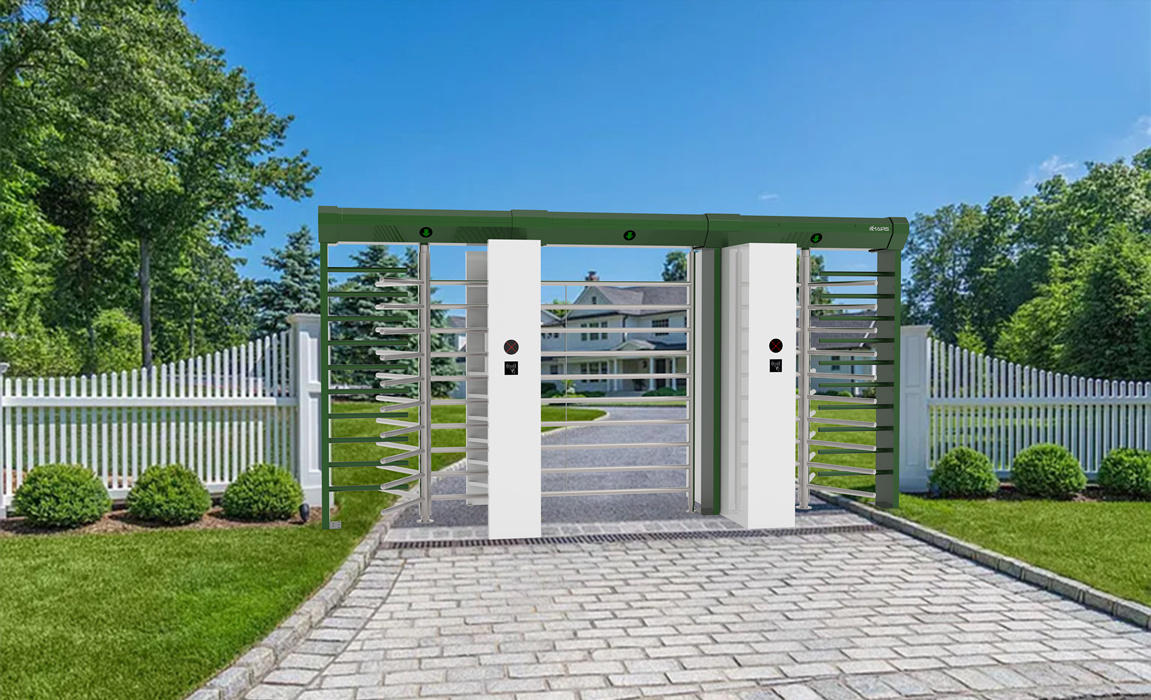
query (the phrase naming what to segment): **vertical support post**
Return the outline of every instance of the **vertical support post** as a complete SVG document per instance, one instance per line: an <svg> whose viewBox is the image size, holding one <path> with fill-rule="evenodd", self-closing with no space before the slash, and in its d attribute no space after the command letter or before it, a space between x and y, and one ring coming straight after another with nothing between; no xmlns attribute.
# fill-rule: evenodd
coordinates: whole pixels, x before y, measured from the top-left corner
<svg viewBox="0 0 1151 700"><path fill-rule="evenodd" d="M542 529L542 456L540 395L541 341L539 308L541 269L541 250L539 240L495 239L488 242L489 270L498 272L489 275L488 289L489 351L488 406L489 413L488 516L488 536L492 539L541 537Z"/></svg>
<svg viewBox="0 0 1151 700"><path fill-rule="evenodd" d="M420 475L420 523L433 523L431 516L431 461L432 457L431 448L431 377L432 373L430 319L430 244L420 243L418 254L419 278L419 306L418 317L419 339L419 434L420 452L418 456Z"/></svg>
<svg viewBox="0 0 1151 700"><path fill-rule="evenodd" d="M6 363L0 363L0 477L3 481L0 485L0 518L6 517L12 475L10 471L11 466L8 462L8 451L6 442L8 429L8 418L5 407L6 383L4 376L10 365Z"/></svg>
<svg viewBox="0 0 1151 700"><path fill-rule="evenodd" d="M687 452L688 463L691 467L687 470L688 512L695 512L696 474L698 463L696 459L698 449L695 427L697 422L698 400L695 384L690 380L683 382L688 401L685 407L687 411L687 437L692 446ZM688 306L684 317L685 337L685 349L694 350L694 340L697 336L695 325L696 321L695 308L692 303L695 286L695 276L696 260L695 251L691 250L686 257L686 277L689 284L685 296ZM673 373L687 372L693 379L696 371L688 367L687 357L681 370L678 358L673 358ZM680 388L679 378L672 381L676 391Z"/></svg>
<svg viewBox="0 0 1151 700"><path fill-rule="evenodd" d="M798 447L797 451L798 463L798 510L810 510L809 499L809 481L810 385L808 376L810 368L810 322L811 256L810 249L804 247L801 251L798 275L799 285L799 331L798 336L799 352L797 356L798 392Z"/></svg>
<svg viewBox="0 0 1151 700"><path fill-rule="evenodd" d="M899 444L899 491L907 493L924 493L928 491L928 444L929 437L928 374L929 363L928 348L928 325L905 326L900 329L900 367L898 393L900 399L899 404L904 416L902 423Z"/></svg>
<svg viewBox="0 0 1151 700"><path fill-rule="evenodd" d="M702 514L714 515L719 513L719 478L718 474L719 464L718 451L720 443L716 434L720 424L718 401L719 393L718 370L720 343L719 334L717 268L716 259L720 258L715 249L702 248L694 252L697 256L694 308L700 312L693 315L693 339L695 350L695 359L690 388L694 395L696 458L696 493Z"/></svg>
<svg viewBox="0 0 1151 700"><path fill-rule="evenodd" d="M319 436L316 426L325 424L322 420L323 388L320 381L322 359L316 353L321 334L321 316L316 314L292 314L287 319L291 328L292 392L296 398L295 431L297 437L289 466L303 489L306 504L318 507L325 502L326 474L324 445L326 441Z"/></svg>
<svg viewBox="0 0 1151 700"><path fill-rule="evenodd" d="M882 320L876 321L877 337L892 338L892 343L879 343L875 345L877 351L876 380L889 385L876 387L877 404L892 406L876 410L876 426L892 428L876 432L876 506L883 508L897 508L899 504L900 382L900 360L901 267L899 250L877 250L877 314Z"/></svg>
<svg viewBox="0 0 1151 700"><path fill-rule="evenodd" d="M487 453L478 449L486 447L489 436L487 427L470 427L465 429L467 447L478 450L465 455L468 471L485 471L488 460ZM487 286L470 286L466 287L466 304L483 304L482 308L468 308L465 312L465 328L488 328L487 307ZM466 251L465 256L465 272L467 280L487 280L487 251ZM466 475L466 495L486 496L488 483L486 474ZM466 352L471 353L484 351L488 331L470 331L466 333ZM465 375L479 375L489 372L486 356L465 357ZM487 396L488 379L470 378L465 384L466 388L465 397ZM487 402L465 405L466 423L474 423L477 418L486 421L488 416ZM486 505L486 499L466 499L466 505ZM478 469L478 465L484 465L484 469Z"/></svg>
<svg viewBox="0 0 1151 700"><path fill-rule="evenodd" d="M329 430L330 395L328 389L331 382L329 345L330 327L328 319L330 299L328 292L328 262L329 244L319 241L320 261L320 324L318 364L321 378L319 417L319 444L313 447L319 454L319 467L321 478L322 530L331 529L330 511L333 504L329 465L330 461ZM295 433L296 449L301 454L311 432L310 423L304 423L304 408L298 387L301 374L299 361L293 371L293 381L298 385L294 390L297 397L297 429ZM293 333L293 357L299 357L299 345L296 341L298 335Z"/></svg>

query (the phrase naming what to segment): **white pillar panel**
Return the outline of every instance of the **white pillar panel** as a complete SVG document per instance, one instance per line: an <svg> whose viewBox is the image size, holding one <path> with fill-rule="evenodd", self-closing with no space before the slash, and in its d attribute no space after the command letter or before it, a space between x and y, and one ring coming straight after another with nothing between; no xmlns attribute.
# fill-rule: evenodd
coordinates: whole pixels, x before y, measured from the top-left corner
<svg viewBox="0 0 1151 700"><path fill-rule="evenodd" d="M497 239L488 241L488 412L489 419L488 484L488 537L494 539L540 537L542 504L540 381L540 307L541 253L539 241ZM516 354L507 353L504 346L509 339L519 344ZM507 374L507 362L517 362L516 374Z"/></svg>
<svg viewBox="0 0 1151 700"><path fill-rule="evenodd" d="M795 527L795 371L794 288L796 248L793 244L748 244L724 249L722 310L723 393L721 465L722 514L750 529ZM769 350L772 339L783 342L779 353ZM778 371L771 371L772 360L778 361Z"/></svg>

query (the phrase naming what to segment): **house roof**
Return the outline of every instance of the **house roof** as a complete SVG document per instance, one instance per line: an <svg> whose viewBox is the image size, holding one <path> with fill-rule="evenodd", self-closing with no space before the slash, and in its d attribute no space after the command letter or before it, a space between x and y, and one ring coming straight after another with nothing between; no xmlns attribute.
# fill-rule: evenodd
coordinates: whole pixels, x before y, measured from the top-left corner
<svg viewBox="0 0 1151 700"><path fill-rule="evenodd" d="M680 287L625 287L589 285L573 303L578 303L594 289L612 305L634 304L638 307L645 305L674 305L687 303L687 289ZM589 310L576 310L568 312L567 317L583 319L613 315L634 316L643 316L666 313L668 310L649 310L638 308L634 309L608 309L603 311ZM543 324L546 325L562 325L564 320L557 318L555 322Z"/></svg>

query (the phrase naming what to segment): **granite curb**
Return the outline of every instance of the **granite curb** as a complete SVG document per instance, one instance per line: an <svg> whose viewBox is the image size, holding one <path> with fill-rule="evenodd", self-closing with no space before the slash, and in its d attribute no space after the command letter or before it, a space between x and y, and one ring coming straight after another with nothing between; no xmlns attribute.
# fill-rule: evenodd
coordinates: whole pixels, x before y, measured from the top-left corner
<svg viewBox="0 0 1151 700"><path fill-rule="evenodd" d="M330 611L343 601L374 555L391 524L391 517L378 521L353 550L349 556L327 583L303 603L274 630L232 664L212 678L202 687L187 696L185 700L237 700L254 687L303 640L314 630Z"/></svg>
<svg viewBox="0 0 1151 700"><path fill-rule="evenodd" d="M379 548L396 517L400 516L400 511L393 511L374 525L328 582L303 603L264 639L190 695L185 700L237 700L262 681L265 676L317 627L330 611L342 602ZM458 470L466 465L466 458L435 471ZM409 501L417 497L416 491L412 491L398 499L393 505ZM587 426L568 426L549 431L545 435ZM610 417L610 412L605 411L605 415L587 422L593 423Z"/></svg>
<svg viewBox="0 0 1151 700"><path fill-rule="evenodd" d="M877 523L896 530L944 550L1052 592L1086 606L1146 629L1151 629L1151 608L1104 592L1082 583L1016 559L991 551L905 519L839 495L819 492L818 497Z"/></svg>

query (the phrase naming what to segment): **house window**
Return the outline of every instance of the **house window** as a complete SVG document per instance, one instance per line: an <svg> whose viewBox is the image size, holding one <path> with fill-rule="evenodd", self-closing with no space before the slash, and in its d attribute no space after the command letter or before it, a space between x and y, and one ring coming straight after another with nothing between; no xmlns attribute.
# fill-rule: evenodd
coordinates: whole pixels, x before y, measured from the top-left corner
<svg viewBox="0 0 1151 700"><path fill-rule="evenodd" d="M607 339L607 333L581 333L581 341L596 340ZM599 322L585 323L581 324L580 328L607 328L608 324L605 320L604 322Z"/></svg>
<svg viewBox="0 0 1151 700"><path fill-rule="evenodd" d="M607 362L602 362L598 363L588 363L581 366L581 374L602 375L608 374L608 366ZM600 379L587 380L589 381L598 383L604 381Z"/></svg>
<svg viewBox="0 0 1151 700"><path fill-rule="evenodd" d="M550 374L554 375L559 373L558 370L558 365L554 364L550 366Z"/></svg>
<svg viewBox="0 0 1151 700"><path fill-rule="evenodd" d="M837 372L841 370L841 366L832 364L831 367L831 372ZM839 361L841 357L837 356L832 356L831 359L834 362Z"/></svg>
<svg viewBox="0 0 1151 700"><path fill-rule="evenodd" d="M652 328L669 328L669 319L656 319L652 321ZM656 333L653 335L660 336L665 336L669 333Z"/></svg>
<svg viewBox="0 0 1151 700"><path fill-rule="evenodd" d="M591 299L591 303L594 305L598 303L598 301L597 297L592 296Z"/></svg>

